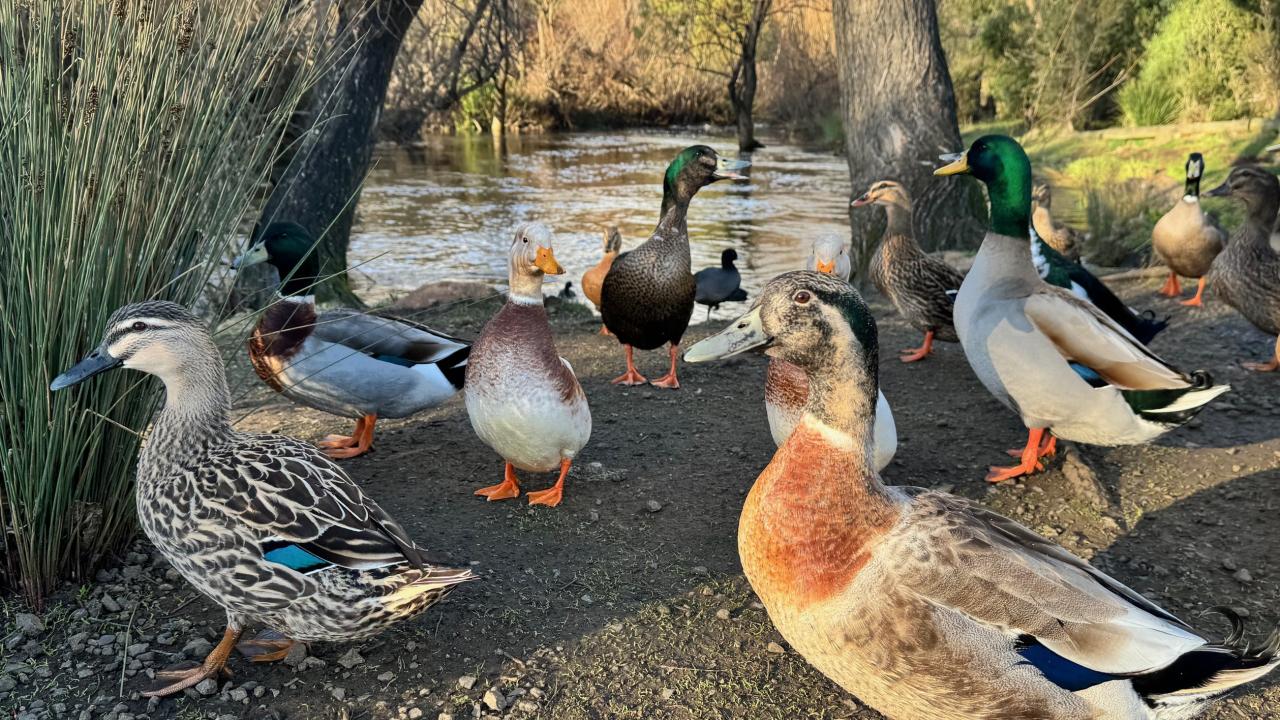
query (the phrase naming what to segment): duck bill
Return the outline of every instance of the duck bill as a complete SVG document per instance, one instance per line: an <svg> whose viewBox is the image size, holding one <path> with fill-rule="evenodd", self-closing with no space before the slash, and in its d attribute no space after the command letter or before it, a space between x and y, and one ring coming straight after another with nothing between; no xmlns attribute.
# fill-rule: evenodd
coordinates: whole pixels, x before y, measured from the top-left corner
<svg viewBox="0 0 1280 720"><path fill-rule="evenodd" d="M940 159L948 163L942 167L935 169L933 174L936 176L947 176L961 174L967 174L969 170L967 159L967 153L962 152L960 153L954 153L940 156Z"/></svg>
<svg viewBox="0 0 1280 720"><path fill-rule="evenodd" d="M684 355L685 361L695 363L731 357L750 350L767 347L773 340L763 330L760 314L760 307L757 306L720 332L694 344Z"/></svg>
<svg viewBox="0 0 1280 720"><path fill-rule="evenodd" d="M548 247L539 247L536 252L534 265L545 274L554 275L559 275L564 273L565 271L555 258L552 249Z"/></svg>
<svg viewBox="0 0 1280 720"><path fill-rule="evenodd" d="M817 272L831 274L835 272L836 263L834 260L826 261L818 260L815 264L815 268Z"/></svg>
<svg viewBox="0 0 1280 720"><path fill-rule="evenodd" d="M747 180L747 176L739 171L749 168L751 164L749 161L732 159L720 157L717 162L717 168L713 173L713 177L718 180L722 179L741 180Z"/></svg>
<svg viewBox="0 0 1280 720"><path fill-rule="evenodd" d="M120 366L123 361L109 355L105 350L98 348L72 367L56 377L50 384L50 391L57 391L80 383L93 376Z"/></svg>
<svg viewBox="0 0 1280 720"><path fill-rule="evenodd" d="M1228 184L1224 182L1224 183L1207 191L1202 193L1202 196L1207 197L1228 197L1230 194L1230 188Z"/></svg>
<svg viewBox="0 0 1280 720"><path fill-rule="evenodd" d="M256 243L243 253L232 261L231 268L237 270L267 262L269 259L269 254L263 243Z"/></svg>
<svg viewBox="0 0 1280 720"><path fill-rule="evenodd" d="M851 206L856 208L870 204L873 201L868 192L850 202Z"/></svg>

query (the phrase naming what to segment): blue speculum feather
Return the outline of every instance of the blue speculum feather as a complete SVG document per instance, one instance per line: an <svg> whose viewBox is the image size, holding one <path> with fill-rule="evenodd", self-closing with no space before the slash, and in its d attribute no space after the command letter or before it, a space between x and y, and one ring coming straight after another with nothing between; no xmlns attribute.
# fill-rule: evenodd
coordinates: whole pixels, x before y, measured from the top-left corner
<svg viewBox="0 0 1280 720"><path fill-rule="evenodd" d="M1091 385L1095 387L1100 387L1108 384L1097 372L1088 367L1071 361L1070 367L1083 379Z"/></svg>
<svg viewBox="0 0 1280 720"><path fill-rule="evenodd" d="M413 367L416 363L407 359L395 355L380 354L374 355L374 359L406 367Z"/></svg>
<svg viewBox="0 0 1280 720"><path fill-rule="evenodd" d="M297 545L289 544L279 546L264 552L264 557L267 561L287 567L302 573L309 573L332 565L333 563L322 559Z"/></svg>
<svg viewBox="0 0 1280 720"><path fill-rule="evenodd" d="M1037 643L1019 648L1018 653L1023 657L1025 662L1037 668L1046 679L1067 691L1076 692L1116 679L1113 675L1096 671L1073 662L1055 653L1044 646Z"/></svg>

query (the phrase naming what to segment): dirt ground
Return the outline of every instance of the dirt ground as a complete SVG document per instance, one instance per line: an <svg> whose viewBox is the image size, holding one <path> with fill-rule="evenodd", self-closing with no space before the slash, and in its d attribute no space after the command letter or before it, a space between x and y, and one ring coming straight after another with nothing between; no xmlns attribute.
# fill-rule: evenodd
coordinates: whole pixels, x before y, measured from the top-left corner
<svg viewBox="0 0 1280 720"><path fill-rule="evenodd" d="M19 718L442 718L872 719L880 717L811 669L784 644L741 576L734 535L742 498L773 451L762 405L763 357L683 367L680 391L614 388L608 380L621 371L622 351L579 306L557 306L552 313L560 350L575 367L593 406L594 434L569 477L564 503L557 509L531 508L522 500L486 504L472 490L499 481L502 462L473 435L461 401L405 421L379 422L374 452L344 464L356 481L404 524L419 543L472 564L483 577L425 615L365 644L312 647L313 659L260 667L234 657L231 685L160 702L140 698L153 670L201 653L222 632L222 612L171 573L143 541L91 586L64 592L35 629L11 599L7 612L0 704ZM982 501L1049 536L1216 637L1226 629L1206 608L1227 604L1246 616L1248 635L1260 642L1280 621L1280 493L1280 375L1256 375L1239 368L1239 359L1263 359L1271 342L1222 304L1188 310L1155 295L1151 284L1120 286L1130 303L1174 318L1152 347L1186 369L1205 368L1234 388L1191 424L1148 447L1071 449L1028 481L993 487L982 481L985 469L1026 438L1019 421L979 386L957 345L944 344L928 362L900 365L894 351L919 341L879 297L871 297L880 321L883 390L894 410L901 442L886 482L941 488ZM232 389L256 388L236 403L243 428L316 439L351 423L289 404L259 387L241 362L233 371ZM1217 720L1280 718L1280 677L1274 676L1219 704L1207 717ZM444 330L472 337L497 305L488 301L421 316ZM641 371L658 375L665 357L644 352ZM554 477L524 477L525 488L547 487ZM692 328L690 342L721 325Z"/></svg>

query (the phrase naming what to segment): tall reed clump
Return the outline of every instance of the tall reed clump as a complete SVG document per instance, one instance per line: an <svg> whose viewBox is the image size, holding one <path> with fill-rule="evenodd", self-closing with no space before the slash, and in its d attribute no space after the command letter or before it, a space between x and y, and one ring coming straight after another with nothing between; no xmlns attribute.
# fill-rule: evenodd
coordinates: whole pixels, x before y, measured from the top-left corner
<svg viewBox="0 0 1280 720"><path fill-rule="evenodd" d="M191 304L227 248L281 150L285 124L320 71L316 20L287 0L0 0L0 299L0 518L3 522L3 581L37 603L65 577L78 577L133 534L133 464L142 431L156 407L157 395L133 373L110 373L65 393L49 394L49 381L97 343L109 313L126 303L155 297Z"/></svg>

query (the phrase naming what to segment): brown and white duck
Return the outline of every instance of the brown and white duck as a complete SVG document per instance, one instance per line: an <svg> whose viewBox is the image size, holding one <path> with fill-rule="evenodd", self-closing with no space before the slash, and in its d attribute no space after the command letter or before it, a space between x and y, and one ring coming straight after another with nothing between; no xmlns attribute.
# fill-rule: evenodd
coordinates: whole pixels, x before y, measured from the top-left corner
<svg viewBox="0 0 1280 720"><path fill-rule="evenodd" d="M1181 292L1178 276L1198 278L1197 292L1193 298L1181 303L1188 306L1202 306L1207 273L1222 249L1227 236L1203 210L1200 201L1200 182L1204 169L1203 156L1199 153L1191 153L1186 164L1184 196L1156 224L1152 232L1152 245L1156 254L1171 271L1160 293L1168 297L1178 297Z"/></svg>
<svg viewBox="0 0 1280 720"><path fill-rule="evenodd" d="M473 345L466 375L467 391L464 398L472 426L479 437L506 461L503 482L475 491L491 501L517 497L521 493L515 468L536 473L559 469L558 482L550 489L528 493L530 504L556 506L561 502L564 482L574 459L590 438L592 423L587 399L568 361L558 354L543 301L542 286L544 274L558 275L564 272L553 254L550 228L536 223L520 227L514 235L509 258L509 294L507 302L487 324Z"/></svg>

